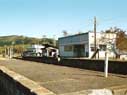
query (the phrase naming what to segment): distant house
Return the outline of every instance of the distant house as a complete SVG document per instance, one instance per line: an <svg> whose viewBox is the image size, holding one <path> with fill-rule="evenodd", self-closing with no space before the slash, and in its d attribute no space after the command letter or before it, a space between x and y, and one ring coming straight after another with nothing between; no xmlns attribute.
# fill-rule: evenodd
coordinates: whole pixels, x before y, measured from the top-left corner
<svg viewBox="0 0 127 95"><path fill-rule="evenodd" d="M125 54L121 54L120 57L121 60L127 60L127 53Z"/></svg>
<svg viewBox="0 0 127 95"><path fill-rule="evenodd" d="M119 54L120 59L123 60L127 60L127 52L123 51L122 50Z"/></svg>
<svg viewBox="0 0 127 95"><path fill-rule="evenodd" d="M35 57L39 56L42 57L40 56L54 57L58 56L58 49L52 46L46 44L44 45L32 45L29 47L28 47L26 51L24 51L22 56L25 57Z"/></svg>
<svg viewBox="0 0 127 95"><path fill-rule="evenodd" d="M59 52L61 57L82 57L91 58L91 57L95 51L94 48L94 33L92 32L88 32L86 33L78 34L64 37L60 38L59 38L58 42L59 40ZM96 33L96 45L99 50L98 56L101 58L104 58L105 56L105 54L106 48L110 48L108 49L109 53L109 57L115 57L115 53L112 49L112 46L116 45L115 44L115 42L116 34L110 33Z"/></svg>
<svg viewBox="0 0 127 95"><path fill-rule="evenodd" d="M31 45L31 46L27 48L27 50L23 52L22 56L25 57L38 56L42 56L42 49L46 47L42 45Z"/></svg>
<svg viewBox="0 0 127 95"><path fill-rule="evenodd" d="M43 45L46 47L42 49L42 56L53 57L57 57L59 55L58 48L57 48L54 46L46 44Z"/></svg>

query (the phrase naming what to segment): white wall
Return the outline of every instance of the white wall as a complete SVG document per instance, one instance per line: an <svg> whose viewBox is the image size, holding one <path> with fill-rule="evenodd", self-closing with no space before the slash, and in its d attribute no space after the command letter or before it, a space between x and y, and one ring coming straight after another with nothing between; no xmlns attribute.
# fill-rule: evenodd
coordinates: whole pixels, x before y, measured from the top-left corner
<svg viewBox="0 0 127 95"><path fill-rule="evenodd" d="M123 60L127 60L127 55L120 55L120 59Z"/></svg>
<svg viewBox="0 0 127 95"><path fill-rule="evenodd" d="M113 44L114 42L115 44L115 40L116 34L108 33L96 33L96 45L98 48L100 43L101 44L107 45L107 41L108 43L110 39ZM89 57L90 59L93 54L94 52L95 51L91 51L91 44L94 48L94 33L93 32L89 32ZM99 51L99 56L100 58L104 58L105 56L105 51ZM115 57L115 53L112 51L108 51L109 57ZM108 47L110 47L109 44ZM104 38L106 39L103 39ZM111 40L111 39L112 39L113 40Z"/></svg>

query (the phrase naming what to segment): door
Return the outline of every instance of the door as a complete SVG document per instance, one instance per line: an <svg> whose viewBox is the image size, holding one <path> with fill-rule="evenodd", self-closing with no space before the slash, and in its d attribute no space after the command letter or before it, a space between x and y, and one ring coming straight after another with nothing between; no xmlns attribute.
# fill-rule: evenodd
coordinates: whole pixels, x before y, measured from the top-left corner
<svg viewBox="0 0 127 95"><path fill-rule="evenodd" d="M74 45L74 56L77 57L84 57L85 56L84 49L85 51L85 47L83 43L82 45Z"/></svg>

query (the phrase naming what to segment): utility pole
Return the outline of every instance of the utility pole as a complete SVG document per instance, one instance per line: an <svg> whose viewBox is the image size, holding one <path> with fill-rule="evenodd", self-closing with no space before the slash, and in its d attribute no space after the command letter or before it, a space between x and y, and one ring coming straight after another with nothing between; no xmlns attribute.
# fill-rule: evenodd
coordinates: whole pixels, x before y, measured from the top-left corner
<svg viewBox="0 0 127 95"><path fill-rule="evenodd" d="M7 48L5 44L4 49L5 49L4 56L5 58L7 53Z"/></svg>
<svg viewBox="0 0 127 95"><path fill-rule="evenodd" d="M11 60L12 56L12 47L10 47L9 50L10 55L9 57Z"/></svg>
<svg viewBox="0 0 127 95"><path fill-rule="evenodd" d="M94 17L94 49L96 53L96 17ZM95 54L95 58L96 60L96 56Z"/></svg>
<svg viewBox="0 0 127 95"><path fill-rule="evenodd" d="M14 46L15 42L13 40L11 48L12 50L11 49L12 57L14 57Z"/></svg>
<svg viewBox="0 0 127 95"><path fill-rule="evenodd" d="M22 41L23 47L23 52L25 48L24 45L24 41Z"/></svg>
<svg viewBox="0 0 127 95"><path fill-rule="evenodd" d="M54 36L53 34L53 45L56 46L55 34Z"/></svg>
<svg viewBox="0 0 127 95"><path fill-rule="evenodd" d="M105 76L107 79L108 75L108 51L106 49L105 56L105 71L104 69L105 73Z"/></svg>
<svg viewBox="0 0 127 95"><path fill-rule="evenodd" d="M43 35L43 44L46 44L46 35Z"/></svg>

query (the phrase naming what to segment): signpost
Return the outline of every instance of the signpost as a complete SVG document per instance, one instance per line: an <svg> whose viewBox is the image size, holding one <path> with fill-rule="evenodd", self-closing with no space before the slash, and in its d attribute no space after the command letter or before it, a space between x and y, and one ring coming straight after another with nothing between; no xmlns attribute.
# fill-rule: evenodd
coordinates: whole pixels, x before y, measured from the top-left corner
<svg viewBox="0 0 127 95"><path fill-rule="evenodd" d="M108 75L108 51L106 49L105 56L105 76L107 79Z"/></svg>

